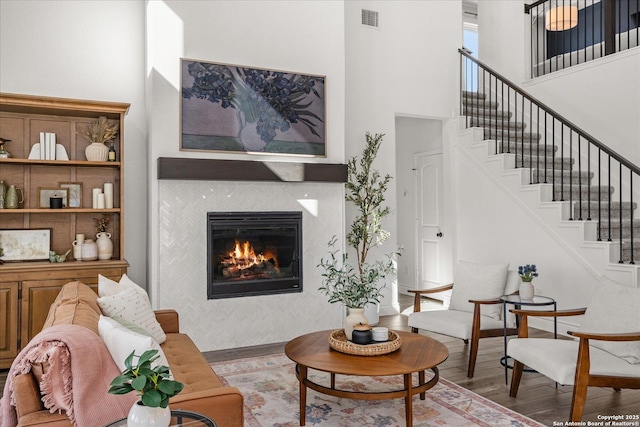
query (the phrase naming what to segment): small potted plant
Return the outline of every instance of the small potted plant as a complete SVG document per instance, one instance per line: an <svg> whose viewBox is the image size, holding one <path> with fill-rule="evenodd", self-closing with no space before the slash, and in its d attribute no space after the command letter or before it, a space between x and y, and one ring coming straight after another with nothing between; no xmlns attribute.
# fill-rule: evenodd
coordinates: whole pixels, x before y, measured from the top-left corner
<svg viewBox="0 0 640 427"><path fill-rule="evenodd" d="M354 156L347 163L348 179L346 185L346 200L355 204L357 214L346 237L348 245L356 252L356 263L352 265L348 252L342 252L336 248L337 239L335 235L329 242L330 251L329 256L320 260L318 267L324 270L322 286L318 289L329 297L329 303L341 302L346 306L349 312L345 324L345 334L350 341L353 324L369 322L363 314L365 306L370 303L378 304L382 296L381 290L386 286L378 283L396 273L394 257L399 254L399 249L374 262L369 262L368 257L371 249L381 245L389 236L389 232L382 228L381 220L390 213L390 208L384 205L386 191L391 178L388 174L383 176L376 170L371 167L377 155L384 134L372 134L366 132L366 145L359 160Z"/></svg>
<svg viewBox="0 0 640 427"><path fill-rule="evenodd" d="M118 122L109 120L104 116L100 116L97 120L90 125L87 129L82 131L81 135L91 143L85 150L85 155L88 161L107 161L109 149L105 144L117 137L119 126Z"/></svg>
<svg viewBox="0 0 640 427"><path fill-rule="evenodd" d="M519 266L518 273L521 278L522 282L519 289L519 294L521 299L525 299L529 300L532 299L535 293L535 289L531 283L533 279L538 276L537 269L536 265L530 265L528 264L524 266Z"/></svg>
<svg viewBox="0 0 640 427"><path fill-rule="evenodd" d="M138 359L137 365L133 365L134 351L125 359L125 370L111 382L109 393L114 394L124 394L135 391L141 399L133 405L128 416L128 426L145 425L169 426L171 416L168 406L170 398L180 393L185 385L170 378L170 369L166 366L158 366L152 367L152 363L158 358L158 350L146 350ZM155 423L148 423L151 418Z"/></svg>

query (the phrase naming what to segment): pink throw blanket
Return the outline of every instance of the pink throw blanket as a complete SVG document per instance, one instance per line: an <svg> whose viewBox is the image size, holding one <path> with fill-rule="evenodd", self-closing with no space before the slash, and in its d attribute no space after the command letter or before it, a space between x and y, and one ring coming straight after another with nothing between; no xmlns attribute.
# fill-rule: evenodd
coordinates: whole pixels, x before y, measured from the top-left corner
<svg viewBox="0 0 640 427"><path fill-rule="evenodd" d="M40 385L43 403L52 412L64 410L74 426L103 426L126 416L137 397L134 392L124 395L113 395L108 393L109 384L120 372L99 336L85 327L74 325L57 325L43 330L31 340L15 359L8 374L0 407L0 427L14 427L17 423L17 418L13 393L13 380L16 375L30 373L32 364L48 361L50 368L43 377Z"/></svg>

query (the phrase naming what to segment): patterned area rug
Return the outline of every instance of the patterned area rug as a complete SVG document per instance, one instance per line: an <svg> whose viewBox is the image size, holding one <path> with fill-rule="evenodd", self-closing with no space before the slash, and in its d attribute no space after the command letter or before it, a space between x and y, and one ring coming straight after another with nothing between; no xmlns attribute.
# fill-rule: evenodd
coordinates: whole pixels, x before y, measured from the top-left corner
<svg viewBox="0 0 640 427"><path fill-rule="evenodd" d="M224 383L238 388L243 393L245 401L245 427L299 427L299 389L294 370L295 364L283 354L267 356L215 363L211 365ZM413 402L414 426L484 426L488 427L507 426L543 426L537 422L492 402L441 377L437 385L427 391L425 401L415 396ZM338 398L307 390L306 426L315 425L342 427L347 426L368 426L381 427L405 425L404 399L369 401ZM358 377L337 375L336 380L338 388L359 391L380 391L402 388L402 377ZM329 374L309 369L309 375L313 381L329 386Z"/></svg>

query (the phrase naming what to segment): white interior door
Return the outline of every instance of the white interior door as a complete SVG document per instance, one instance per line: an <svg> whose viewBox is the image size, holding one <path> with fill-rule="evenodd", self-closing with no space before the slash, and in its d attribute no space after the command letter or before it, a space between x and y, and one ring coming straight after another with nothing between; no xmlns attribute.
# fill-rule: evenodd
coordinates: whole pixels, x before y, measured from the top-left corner
<svg viewBox="0 0 640 427"><path fill-rule="evenodd" d="M416 213L415 217L417 242L417 258L416 263L417 277L416 284L419 289L428 289L441 285L443 241L444 237L442 230L444 197L443 192L443 157L441 152L436 153L422 153L414 155L414 163L416 182Z"/></svg>

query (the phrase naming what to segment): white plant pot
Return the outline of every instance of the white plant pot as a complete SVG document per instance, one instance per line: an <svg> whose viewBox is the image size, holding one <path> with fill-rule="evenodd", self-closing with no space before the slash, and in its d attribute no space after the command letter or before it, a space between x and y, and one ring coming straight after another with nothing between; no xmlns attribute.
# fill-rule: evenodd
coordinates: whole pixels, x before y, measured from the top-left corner
<svg viewBox="0 0 640 427"><path fill-rule="evenodd" d="M101 143L95 142L88 145L85 149L85 155L88 161L107 161L108 157L108 147Z"/></svg>
<svg viewBox="0 0 640 427"><path fill-rule="evenodd" d="M348 340L351 342L354 325L361 323L368 324L368 321L364 314L364 308L347 308L347 315L345 319L344 326L345 334Z"/></svg>
<svg viewBox="0 0 640 427"><path fill-rule="evenodd" d="M131 408L128 415L127 422L127 427L168 427L171 420L171 416L169 407L164 408L158 407L148 407L143 405L139 402L135 402Z"/></svg>
<svg viewBox="0 0 640 427"><path fill-rule="evenodd" d="M535 292L534 286L533 286L531 282L521 282L521 284L519 290L519 295L522 300L529 300L533 299Z"/></svg>

